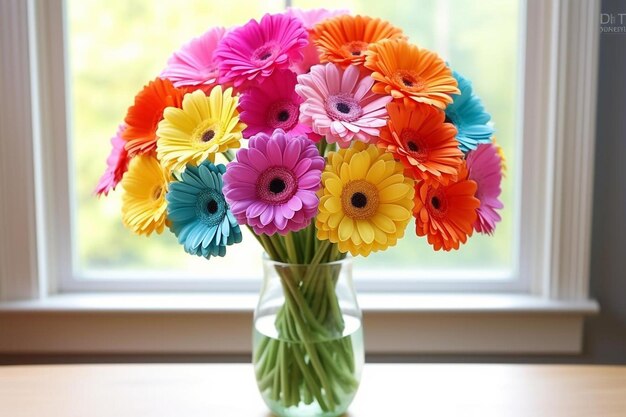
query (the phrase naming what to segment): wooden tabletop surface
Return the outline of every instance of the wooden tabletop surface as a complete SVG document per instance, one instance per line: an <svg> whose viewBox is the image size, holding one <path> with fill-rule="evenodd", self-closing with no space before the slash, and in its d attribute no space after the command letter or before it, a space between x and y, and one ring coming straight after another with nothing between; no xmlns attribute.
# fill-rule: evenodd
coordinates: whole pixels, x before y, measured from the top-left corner
<svg viewBox="0 0 626 417"><path fill-rule="evenodd" d="M603 366L515 365L368 364L365 368L361 387L347 417L433 417L438 416L523 417L626 417L626 367ZM0 367L0 416L17 417L270 417L257 391L251 365L207 364L133 365L61 365Z"/></svg>

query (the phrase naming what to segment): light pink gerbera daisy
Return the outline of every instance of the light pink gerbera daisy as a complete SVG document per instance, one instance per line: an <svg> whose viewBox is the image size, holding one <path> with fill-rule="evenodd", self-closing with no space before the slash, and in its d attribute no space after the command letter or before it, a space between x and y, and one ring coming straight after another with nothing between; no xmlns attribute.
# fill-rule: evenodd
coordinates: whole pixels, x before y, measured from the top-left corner
<svg viewBox="0 0 626 417"><path fill-rule="evenodd" d="M480 206L477 210L478 216L473 228L478 232L491 235L495 228L496 223L500 221L501 217L495 210L503 208L503 204L498 198L501 192L500 184L502 179L501 160L496 147L492 144L479 144L477 148L467 154L467 165L469 172L469 179L475 181L478 187L475 195L480 201Z"/></svg>
<svg viewBox="0 0 626 417"><path fill-rule="evenodd" d="M312 131L310 126L299 123L299 107L303 100L295 91L296 76L292 71L282 70L276 72L263 83L252 87L243 94L240 103L241 112L239 117L248 127L243 131L244 137L248 138L259 133L272 134L275 129L281 129L291 135L310 135Z"/></svg>
<svg viewBox="0 0 626 417"><path fill-rule="evenodd" d="M310 125L315 133L325 136L328 143L338 143L340 147L347 148L354 139L367 143L373 142L379 135L381 127L385 126L388 116L386 108L386 104L392 100L392 96L382 96L372 93L371 88L374 81L369 75L361 74L357 66L349 66L344 70L332 63L312 67L309 74L299 75L295 91L306 100L300 107L300 121L305 124Z"/></svg>
<svg viewBox="0 0 626 417"><path fill-rule="evenodd" d="M218 62L219 73L221 82L233 82L236 88L251 81L261 82L276 70L287 69L294 63L303 60L302 50L308 43L308 34L302 23L298 19L282 14L265 14L259 23L253 19L243 26L233 30L224 37L218 46L214 56Z"/></svg>
<svg viewBox="0 0 626 417"><path fill-rule="evenodd" d="M248 149L240 149L237 153L237 160L229 164L228 169L223 176L224 184L224 194L232 212L239 224L246 224L252 227L256 234L285 234L305 228L317 213L319 201L316 193L320 187L322 172L325 162L313 142L304 136L289 137L279 128L271 136L261 133L249 140Z"/></svg>
<svg viewBox="0 0 626 417"><path fill-rule="evenodd" d="M226 29L222 27L216 27L211 29L199 37L193 39L182 47L169 58L167 65L159 77L169 79L175 87L184 87L188 86L201 88L208 92L212 87L218 83L218 68L213 56L219 42L225 35Z"/></svg>
<svg viewBox="0 0 626 417"><path fill-rule="evenodd" d="M101 177L95 190L94 193L99 196L103 194L106 196L112 190L114 190L117 185L121 180L123 176L128 169L130 158L125 147L126 141L122 138L122 134L126 128L126 124L121 124L118 128L116 135L111 138L112 149L107 159L107 168Z"/></svg>

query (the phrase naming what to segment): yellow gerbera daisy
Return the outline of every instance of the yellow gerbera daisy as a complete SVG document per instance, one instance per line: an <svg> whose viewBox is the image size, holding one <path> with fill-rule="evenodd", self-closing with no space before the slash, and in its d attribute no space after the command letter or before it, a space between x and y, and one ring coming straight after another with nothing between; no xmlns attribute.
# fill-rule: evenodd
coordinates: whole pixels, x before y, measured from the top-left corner
<svg viewBox="0 0 626 417"><path fill-rule="evenodd" d="M414 203L414 179L405 176L403 164L394 160L392 155L372 145L356 142L351 148L329 153L326 168L322 175L323 188L319 192L320 198L319 213L316 219L317 235L320 240L329 240L333 243L338 243L339 251L366 256L373 251L383 250L396 244L398 239L404 235L404 231L410 219Z"/></svg>
<svg viewBox="0 0 626 417"><path fill-rule="evenodd" d="M214 163L216 153L225 151L231 148L239 148L243 129L247 126L239 120L238 103L238 97L232 97L232 87L222 91L221 86L215 86L208 97L202 90L197 90L184 96L181 109L173 107L166 108L164 112L164 118L159 124L157 132L157 155L164 168L172 170L181 170L189 163L198 165L208 159Z"/></svg>
<svg viewBox="0 0 626 417"><path fill-rule="evenodd" d="M130 162L129 168L122 181L124 192L122 199L122 218L124 225L137 234L149 236L153 232L162 233L167 222L166 212L167 204L165 197L168 190L168 182L167 175L155 157L147 154L135 156Z"/></svg>

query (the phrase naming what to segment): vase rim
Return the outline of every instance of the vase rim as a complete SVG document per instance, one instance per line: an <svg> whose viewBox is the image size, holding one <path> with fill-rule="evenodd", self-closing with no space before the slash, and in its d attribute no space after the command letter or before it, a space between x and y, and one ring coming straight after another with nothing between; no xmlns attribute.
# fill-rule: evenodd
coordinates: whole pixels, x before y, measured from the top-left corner
<svg viewBox="0 0 626 417"><path fill-rule="evenodd" d="M280 266L301 267L306 267L311 264L293 263L275 261L269 258L268 254L265 251L262 256L263 260L263 263L267 263L276 265ZM319 263L318 266L346 265L352 263L353 257L348 255L346 258L340 260L329 262Z"/></svg>

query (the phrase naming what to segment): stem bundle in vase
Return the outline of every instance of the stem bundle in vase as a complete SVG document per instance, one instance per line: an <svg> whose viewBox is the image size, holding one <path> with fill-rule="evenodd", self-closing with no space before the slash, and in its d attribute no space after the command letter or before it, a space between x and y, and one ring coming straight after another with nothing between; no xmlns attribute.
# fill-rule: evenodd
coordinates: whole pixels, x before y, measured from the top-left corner
<svg viewBox="0 0 626 417"><path fill-rule="evenodd" d="M315 251L312 258L286 259L280 258L274 245L265 247L274 260L285 263L274 265L282 285L286 301L277 313L275 325L277 337L262 336L254 353L255 370L261 391L266 391L269 398L285 409L302 403L307 405L316 401L324 412L332 412L343 398L354 394L358 385L352 339L343 336L345 326L335 288L341 265L322 265L342 259L344 255L338 252L336 246L325 240ZM311 235L308 229L294 233L284 240L298 248L306 245L305 239Z"/></svg>
<svg viewBox="0 0 626 417"><path fill-rule="evenodd" d="M236 28L212 28L174 53L159 76L140 90L112 142L113 148L96 192L105 195L122 182L122 223L140 236L171 229L188 253L207 258L226 255L228 246L242 242L241 226L247 226L272 260L283 288L284 302L275 316L276 337L263 337L255 354L260 388L284 408L316 402L322 412L334 412L345 393L353 393L358 384L352 340L346 337L346 323L337 294L339 271L331 266L348 254L365 256L395 246L412 220L417 236L425 236L436 251L458 249L474 232L492 234L500 217L500 184L505 166L501 149L495 144L493 124L468 80L453 69L435 53L410 43L402 30L383 20L341 11L288 9L285 13L267 15Z"/></svg>

